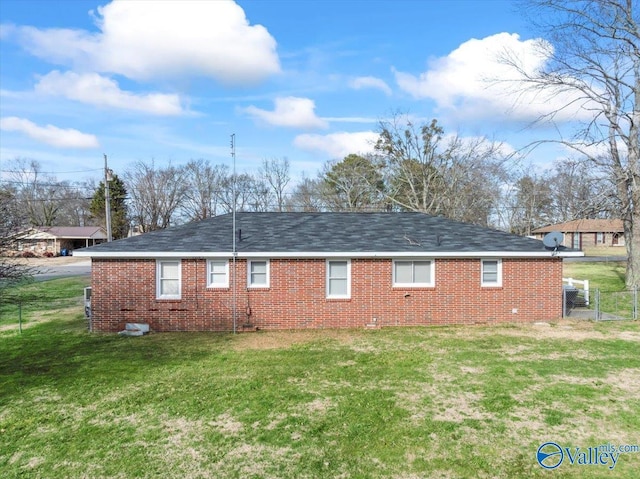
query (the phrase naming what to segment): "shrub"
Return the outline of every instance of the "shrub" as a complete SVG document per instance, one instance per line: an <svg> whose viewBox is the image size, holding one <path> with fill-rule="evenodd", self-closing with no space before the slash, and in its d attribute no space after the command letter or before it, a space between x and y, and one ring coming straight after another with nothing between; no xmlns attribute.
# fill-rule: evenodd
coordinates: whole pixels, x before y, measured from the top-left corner
<svg viewBox="0 0 640 479"><path fill-rule="evenodd" d="M21 256L24 258L32 258L36 256L33 252L29 251L24 251Z"/></svg>
<svg viewBox="0 0 640 479"><path fill-rule="evenodd" d="M55 256L53 252L48 251L44 253L43 256L46 257L50 258Z"/></svg>

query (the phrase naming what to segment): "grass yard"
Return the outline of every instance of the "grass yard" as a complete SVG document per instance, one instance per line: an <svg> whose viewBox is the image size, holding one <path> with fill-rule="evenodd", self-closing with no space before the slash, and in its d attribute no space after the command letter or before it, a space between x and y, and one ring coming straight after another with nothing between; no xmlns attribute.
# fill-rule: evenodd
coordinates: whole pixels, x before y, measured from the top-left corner
<svg viewBox="0 0 640 479"><path fill-rule="evenodd" d="M607 291L620 291L625 289L625 276L626 264L623 262L609 262L605 263L597 262L567 262L565 261L563 265L563 276L581 280L588 279L590 282L590 289L596 289L598 288Z"/></svg>
<svg viewBox="0 0 640 479"><path fill-rule="evenodd" d="M607 444L640 444L640 332L637 322L561 322L551 325L511 325L487 327L418 328L230 334L172 333L133 338L87 333L81 305L72 310L42 319L43 311L29 311L26 320L31 325L20 335L15 328L0 331L0 478L398 478L628 478L640 475L640 453L621 454L615 468L564 464L550 472L536 463L536 451L543 442L553 441L565 447L585 449ZM44 292L71 287L60 280L40 283Z"/></svg>

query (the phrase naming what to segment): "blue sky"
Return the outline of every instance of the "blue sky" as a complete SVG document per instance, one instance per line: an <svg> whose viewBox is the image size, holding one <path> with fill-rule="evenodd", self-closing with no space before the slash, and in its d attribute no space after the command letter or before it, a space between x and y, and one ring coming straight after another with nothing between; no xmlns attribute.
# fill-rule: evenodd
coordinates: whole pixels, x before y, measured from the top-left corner
<svg viewBox="0 0 640 479"><path fill-rule="evenodd" d="M129 0L109 2L105 0L1 0L0 9L0 168L15 158L35 159L60 179L75 180L100 176L105 152L112 169L121 174L135 160L178 165L201 157L215 164L230 163L230 134L235 133L238 171L256 171L263 159L288 157L294 177L314 177L324 162L371 149L378 122L400 110L420 121L437 118L447 132L473 137L485 136L515 150L550 133L544 127L526 128L552 102L514 94L507 86L486 80L515 79L497 60L502 52L510 50L529 69L545 64L533 49L536 38L511 1L498 0L381 0L377 1L211 0ZM529 160L545 167L563 152L539 148Z"/></svg>

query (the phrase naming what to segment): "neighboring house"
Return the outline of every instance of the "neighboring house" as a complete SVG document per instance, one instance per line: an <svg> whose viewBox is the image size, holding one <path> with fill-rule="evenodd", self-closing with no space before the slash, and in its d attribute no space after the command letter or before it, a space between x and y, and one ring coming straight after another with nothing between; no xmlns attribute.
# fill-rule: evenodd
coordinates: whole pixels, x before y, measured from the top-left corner
<svg viewBox="0 0 640 479"><path fill-rule="evenodd" d="M147 322L154 331L335 328L491 323L554 320L562 316L562 257L584 255L562 247L557 251L546 249L541 241L418 213L237 213L235 232L231 214L103 244L75 253L92 258L92 329L98 331L120 331L127 322ZM232 254L235 242L237 255Z"/></svg>
<svg viewBox="0 0 640 479"><path fill-rule="evenodd" d="M19 233L14 236L13 249L11 253L20 255L25 252L29 252L39 256L49 253L55 255L59 255L63 250L69 254L76 249L96 245L107 240L107 235L102 227L90 226L88 227L34 227Z"/></svg>
<svg viewBox="0 0 640 479"><path fill-rule="evenodd" d="M548 233L554 231L558 231L564 234L564 238L563 245L575 249L581 249L586 247L603 246L625 246L623 224L622 220L600 219L579 219L563 223L552 225L537 229L532 232L535 237L541 239Z"/></svg>

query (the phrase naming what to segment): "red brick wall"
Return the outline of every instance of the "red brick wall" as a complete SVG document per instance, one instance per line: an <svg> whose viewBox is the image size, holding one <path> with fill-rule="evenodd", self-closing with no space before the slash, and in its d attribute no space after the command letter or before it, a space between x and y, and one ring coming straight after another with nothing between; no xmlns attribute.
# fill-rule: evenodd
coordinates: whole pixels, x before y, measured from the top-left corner
<svg viewBox="0 0 640 479"><path fill-rule="evenodd" d="M538 259L502 259L502 287L484 288L480 286L480 259L435 259L435 286L431 288L392 288L392 263L390 259L351 259L351 299L326 299L326 263L324 259L270 259L270 288L246 290L246 261L237 261L237 328L248 322L261 329L356 328L372 324L380 326L431 325L542 321L557 319L562 315L562 262L560 258ZM206 287L206 259L182 259L182 298L178 300L156 300L156 260L115 260L94 258L92 262L92 324L95 331L120 331L126 322L148 322L153 331L232 331L232 289L212 289Z"/></svg>

